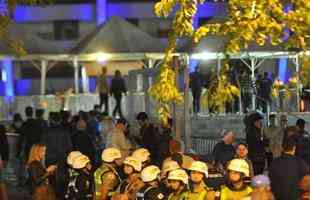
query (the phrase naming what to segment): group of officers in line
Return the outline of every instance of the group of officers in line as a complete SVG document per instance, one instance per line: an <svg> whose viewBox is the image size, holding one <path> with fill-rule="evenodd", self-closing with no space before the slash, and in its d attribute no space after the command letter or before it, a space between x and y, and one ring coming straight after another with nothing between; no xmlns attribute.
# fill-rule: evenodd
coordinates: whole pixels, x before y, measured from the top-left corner
<svg viewBox="0 0 310 200"><path fill-rule="evenodd" d="M201 161L194 161L188 169L184 169L175 160L167 160L163 162L161 169L157 166L151 164L150 154L148 150L143 148L137 149L129 156L123 159L120 151L115 148L107 148L101 153L102 164L98 169L92 170L90 159L86 156L77 151L72 152L67 156L68 172L69 177L66 190L65 199L76 200L85 200L89 199L102 200L160 200L164 199L169 200L210 200L214 199L227 200L240 200L247 199L253 190L253 186L245 182L250 172L248 163L243 159L233 159L227 166L227 180L225 184L218 189L214 189L208 186L205 182L208 176L208 167L206 163ZM260 187L268 189L269 183L265 176L252 179L256 181L255 187Z"/></svg>

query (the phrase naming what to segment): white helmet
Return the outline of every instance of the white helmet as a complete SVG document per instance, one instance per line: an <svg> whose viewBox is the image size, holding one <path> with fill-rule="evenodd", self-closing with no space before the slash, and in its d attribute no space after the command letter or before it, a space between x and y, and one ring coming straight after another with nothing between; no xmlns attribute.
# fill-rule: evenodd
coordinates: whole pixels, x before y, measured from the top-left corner
<svg viewBox="0 0 310 200"><path fill-rule="evenodd" d="M105 162L109 162L107 163L113 162L117 159L120 159L122 156L120 150L116 148L108 148L104 150L103 151L101 155L102 159Z"/></svg>
<svg viewBox="0 0 310 200"><path fill-rule="evenodd" d="M168 176L168 180L177 180L181 181L185 184L188 184L188 176L185 170L181 169L178 169L170 171Z"/></svg>
<svg viewBox="0 0 310 200"><path fill-rule="evenodd" d="M85 167L86 167L87 163L91 162L90 161L90 160L87 156L83 155L80 155L74 159L72 165L73 168L76 169L81 169Z"/></svg>
<svg viewBox="0 0 310 200"><path fill-rule="evenodd" d="M72 153L71 151L67 157L67 164L71 166L72 166L72 163L75 158L83 154L79 151L72 151Z"/></svg>
<svg viewBox="0 0 310 200"><path fill-rule="evenodd" d="M132 156L137 158L141 160L141 162L143 162L147 161L150 155L151 155L149 151L147 149L143 148L140 148L136 150L132 153Z"/></svg>
<svg viewBox="0 0 310 200"><path fill-rule="evenodd" d="M207 167L206 163L200 161L196 161L194 162L193 162L189 169L191 171L197 171L202 173L205 174L206 179L208 176L208 165Z"/></svg>
<svg viewBox="0 0 310 200"><path fill-rule="evenodd" d="M156 166L155 165L151 165L147 167L142 170L141 174L141 178L143 182L148 182L153 181L157 179L160 173L160 169Z"/></svg>
<svg viewBox="0 0 310 200"><path fill-rule="evenodd" d="M140 172L142 168L142 163L140 159L139 161L139 159L132 156L128 156L130 157L126 157L123 163L128 165L132 167L137 171Z"/></svg>
<svg viewBox="0 0 310 200"><path fill-rule="evenodd" d="M167 173L173 170L179 169L181 168L177 162L172 160L166 160L168 161L164 161L162 167L162 177L164 177L168 174Z"/></svg>
<svg viewBox="0 0 310 200"><path fill-rule="evenodd" d="M248 177L249 175L249 166L247 162L243 159L234 159L230 161L228 165L227 169L230 170L242 173L246 176Z"/></svg>

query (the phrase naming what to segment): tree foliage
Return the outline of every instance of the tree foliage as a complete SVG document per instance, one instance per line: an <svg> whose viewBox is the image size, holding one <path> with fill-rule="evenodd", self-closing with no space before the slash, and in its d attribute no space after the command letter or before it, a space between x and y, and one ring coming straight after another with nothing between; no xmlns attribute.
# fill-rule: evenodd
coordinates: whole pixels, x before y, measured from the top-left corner
<svg viewBox="0 0 310 200"><path fill-rule="evenodd" d="M194 38L196 42L209 34L213 34L222 36L228 39L227 48L227 52L232 53L236 53L247 48L250 43L256 43L262 46L269 42L272 45L278 45L283 44L288 48L293 48L304 49L309 48L310 36L310 1L300 0L292 0L288 1L276 0L229 0L228 7L229 15L227 20L223 23L210 24L200 27L195 31ZM290 10L286 9L290 6Z"/></svg>
<svg viewBox="0 0 310 200"><path fill-rule="evenodd" d="M176 86L175 72L173 69L173 56L176 50L177 40L180 37L189 37L193 35L194 29L192 23L192 17L197 10L197 4L198 2L190 0L162 0L155 5L155 12L157 16L162 17L168 17L171 12L177 8L174 18L172 27L173 31L169 35L168 41L168 45L165 51L165 56L164 61L160 69L160 74L156 81L154 85L152 85L149 91L150 95L158 102L158 112L159 116L163 123L167 123L167 120L170 115L170 103L178 103L182 102L182 96L178 90Z"/></svg>
<svg viewBox="0 0 310 200"><path fill-rule="evenodd" d="M310 46L310 0L228 0L228 16L226 21L222 23L209 24L201 26L195 31L193 27L193 18L197 11L199 4L203 4L205 0L160 0L155 6L155 12L157 16L166 18L171 15L173 15L172 31L169 37L169 44L166 50L165 61L161 67L160 75L156 83L150 90L150 94L159 102L160 110L160 115L163 120L169 115L169 103L175 102L179 100L181 96L176 90L175 81L172 80L175 75L172 69L172 64L171 59L176 47L177 39L181 37L187 37L192 38L194 42L198 42L204 37L211 35L221 36L227 40L226 49L226 53L236 53L248 48L249 44L254 43L262 46L266 44L277 45L283 44L286 48L308 49ZM163 74L166 74L166 80L170 77L170 81L162 81ZM220 83L221 75L217 87L222 89L223 83ZM221 91L217 89L218 93L214 96L220 96ZM292 9L286 10L287 6ZM172 90L174 95L170 95ZM236 95L239 92L234 91Z"/></svg>

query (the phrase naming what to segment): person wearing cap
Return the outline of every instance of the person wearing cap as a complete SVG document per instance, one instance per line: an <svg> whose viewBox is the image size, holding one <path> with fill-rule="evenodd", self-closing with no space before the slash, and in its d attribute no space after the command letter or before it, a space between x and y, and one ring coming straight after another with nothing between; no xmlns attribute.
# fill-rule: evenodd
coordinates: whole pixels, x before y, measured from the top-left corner
<svg viewBox="0 0 310 200"><path fill-rule="evenodd" d="M252 192L252 188L244 183L244 178L249 176L249 167L246 161L242 159L234 159L229 162L229 163L227 167L227 183L221 187L220 195L220 199L223 200L239 200L246 197Z"/></svg>
<svg viewBox="0 0 310 200"><path fill-rule="evenodd" d="M266 153L265 148L266 141L263 136L263 132L262 128L263 126L262 121L263 117L258 113L252 113L248 118L249 122L247 127L246 125L246 142L248 145L249 154L249 158L252 162L255 175L262 174L264 170L265 166Z"/></svg>
<svg viewBox="0 0 310 200"><path fill-rule="evenodd" d="M248 157L248 147L246 143L242 142L241 142L237 144L236 149L236 153L235 158L243 159L248 163L249 167L250 174L249 178L252 178L254 176L254 172L252 163L250 159Z"/></svg>
<svg viewBox="0 0 310 200"><path fill-rule="evenodd" d="M129 156L130 157L126 157L123 163L123 169L124 173L127 178L121 182L120 186L119 187L119 193L128 195L128 198L131 199L135 199L135 195L144 185L143 181L140 178L140 173L142 169L142 161L135 157Z"/></svg>
<svg viewBox="0 0 310 200"><path fill-rule="evenodd" d="M142 168L144 168L148 166L149 164L150 166L151 160L150 155L151 155L150 153L147 149L143 148L138 148L140 149L136 149L132 154L132 156L139 159L140 161L141 159L142 164Z"/></svg>
<svg viewBox="0 0 310 200"><path fill-rule="evenodd" d="M193 162L189 169L190 173L190 182L191 180L190 190L187 195L187 200L204 200L206 199L210 200L215 199L216 195L216 193L208 188L204 181L208 176L208 167L205 162L198 161L194 161L196 162Z"/></svg>
<svg viewBox="0 0 310 200"><path fill-rule="evenodd" d="M128 123L126 119L122 118L120 119L118 119L115 126L108 135L106 143L106 148L110 148L112 147L116 148L120 150L123 157L124 158L130 155L133 146L130 142L126 137L125 132L127 131Z"/></svg>
<svg viewBox="0 0 310 200"><path fill-rule="evenodd" d="M253 176L252 183L253 190L252 193L247 197L241 199L243 200L275 200L275 199L271 191L270 182L270 180L268 176L264 175L258 175L254 177Z"/></svg>
<svg viewBox="0 0 310 200"><path fill-rule="evenodd" d="M118 187L122 180L120 175L118 171L118 169L122 164L122 156L120 150L119 150L115 148L108 148L104 150L103 151L101 156L103 163L94 173L95 185L95 200L107 200L111 198L115 193Z"/></svg>
<svg viewBox="0 0 310 200"><path fill-rule="evenodd" d="M159 186L162 192L168 197L171 192L172 192L168 182L168 174L169 172L174 170L181 169L180 165L175 161L171 160L170 160L163 162L162 166L161 175L161 180Z"/></svg>
<svg viewBox="0 0 310 200"><path fill-rule="evenodd" d="M86 156L84 155L80 155L78 156L72 160L72 168L76 170L77 174L74 176L70 177L65 197L65 199L72 200L72 199L77 200L88 200L86 199L92 200L93 198L93 188L94 188L93 184L93 180L90 172L92 168L90 159Z"/></svg>
<svg viewBox="0 0 310 200"><path fill-rule="evenodd" d="M258 191L267 190L271 190L270 183L271 185L269 177L265 175L258 175L252 178L252 186L254 190L260 190Z"/></svg>
<svg viewBox="0 0 310 200"><path fill-rule="evenodd" d="M309 167L304 160L296 156L295 155L296 147L296 143L293 137L284 138L282 146L283 150L282 155L274 160L268 170L269 174L268 174L271 181L271 187L276 199L283 200L287 200L298 199L300 195L300 191L298 187L299 182L305 175L309 174Z"/></svg>
<svg viewBox="0 0 310 200"><path fill-rule="evenodd" d="M172 190L172 191L168 197L168 200L185 200L187 197L187 187L189 179L189 178L185 170L181 169L177 169L169 172L168 177L168 179L169 185Z"/></svg>
<svg viewBox="0 0 310 200"><path fill-rule="evenodd" d="M153 165L150 165L142 170L141 174L141 178L142 180L145 184L136 194L136 200L161 200L166 198L164 194L160 189L159 187L160 175L161 171L160 170L157 166Z"/></svg>
<svg viewBox="0 0 310 200"><path fill-rule="evenodd" d="M235 149L233 145L233 144L235 140L235 134L231 131L223 130L221 136L222 136L222 140L218 143L215 146L213 152L214 157L216 166L221 166L225 167L227 162L232 159L234 158L235 153Z"/></svg>

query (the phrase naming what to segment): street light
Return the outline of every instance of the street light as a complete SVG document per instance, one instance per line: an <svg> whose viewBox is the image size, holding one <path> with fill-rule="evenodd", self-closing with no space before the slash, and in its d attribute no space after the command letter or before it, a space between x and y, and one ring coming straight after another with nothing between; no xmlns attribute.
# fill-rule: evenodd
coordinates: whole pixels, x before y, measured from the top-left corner
<svg viewBox="0 0 310 200"><path fill-rule="evenodd" d="M93 54L93 59L97 61L99 63L100 63L107 61L110 57L111 59L111 54L103 53L104 52L100 52Z"/></svg>
<svg viewBox="0 0 310 200"><path fill-rule="evenodd" d="M217 57L217 53L212 52L208 52L207 51L199 53L194 53L191 57L192 59L201 60L209 60L216 59Z"/></svg>

